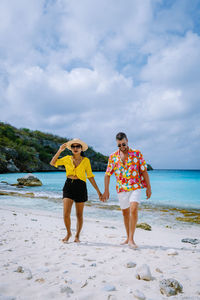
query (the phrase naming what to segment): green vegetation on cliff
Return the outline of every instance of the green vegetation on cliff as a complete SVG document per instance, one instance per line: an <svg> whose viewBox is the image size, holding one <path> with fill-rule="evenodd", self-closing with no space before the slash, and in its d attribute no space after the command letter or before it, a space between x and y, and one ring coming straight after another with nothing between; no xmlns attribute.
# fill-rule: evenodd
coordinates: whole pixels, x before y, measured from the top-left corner
<svg viewBox="0 0 200 300"><path fill-rule="evenodd" d="M18 129L8 124L0 122L0 173L9 172L23 172L46 171L55 171L56 169L49 165L50 160L57 151L61 144L62 144L70 139L60 137L55 135L42 132L37 130L33 131L26 128ZM84 154L91 159L91 163L94 170L99 171L104 171L106 166L108 157L101 154L93 150L91 146ZM63 156L72 153L68 150L63 151Z"/></svg>
<svg viewBox="0 0 200 300"><path fill-rule="evenodd" d="M18 129L6 123L0 122L0 173L11 172L25 172L48 171L55 171L56 169L49 165L50 160L57 151L61 144L62 144L70 139L60 137L56 135L45 133L37 130L33 131L26 128L22 128ZM92 167L94 171L105 171L107 163L108 157L101 154L101 153L94 151L92 147L89 147L85 154L86 156L90 158ZM72 153L68 150L63 151L63 156ZM148 166L149 170L152 167Z"/></svg>

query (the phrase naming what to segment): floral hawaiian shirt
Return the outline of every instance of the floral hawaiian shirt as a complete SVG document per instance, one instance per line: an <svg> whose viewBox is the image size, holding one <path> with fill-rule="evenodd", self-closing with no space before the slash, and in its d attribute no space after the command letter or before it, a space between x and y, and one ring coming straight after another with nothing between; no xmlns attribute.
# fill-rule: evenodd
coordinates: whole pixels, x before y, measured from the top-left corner
<svg viewBox="0 0 200 300"><path fill-rule="evenodd" d="M128 153L128 157L125 161L124 165L120 157L119 150L110 155L108 162L106 173L109 177L110 176L114 173L116 177L117 182L116 189L118 193L123 192L139 189L146 187L146 182L145 184L144 178L141 174L141 172L147 170L147 165L143 157L143 156L139 150L133 150L129 148Z"/></svg>

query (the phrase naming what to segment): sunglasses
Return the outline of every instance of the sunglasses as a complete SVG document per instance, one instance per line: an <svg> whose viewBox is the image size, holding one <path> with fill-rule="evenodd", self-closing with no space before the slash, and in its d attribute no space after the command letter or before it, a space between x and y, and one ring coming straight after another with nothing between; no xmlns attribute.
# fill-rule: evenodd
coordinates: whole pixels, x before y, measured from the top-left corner
<svg viewBox="0 0 200 300"><path fill-rule="evenodd" d="M119 149L121 146L125 147L127 145L124 143L120 144L118 144Z"/></svg>
<svg viewBox="0 0 200 300"><path fill-rule="evenodd" d="M71 145L71 146L72 149L77 148L79 149L83 146L80 145Z"/></svg>

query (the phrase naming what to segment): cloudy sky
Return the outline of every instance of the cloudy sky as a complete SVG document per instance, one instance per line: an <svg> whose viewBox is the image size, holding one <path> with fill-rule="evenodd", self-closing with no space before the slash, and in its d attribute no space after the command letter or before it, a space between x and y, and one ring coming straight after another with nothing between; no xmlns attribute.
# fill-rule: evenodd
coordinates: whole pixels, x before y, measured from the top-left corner
<svg viewBox="0 0 200 300"><path fill-rule="evenodd" d="M130 146L140 149L147 161L155 168L200 169L200 0L126 0L122 1L110 0L8 0L0 0L0 120L20 128L26 127L60 135L66 137L80 137L96 150L107 155L116 149L115 136L120 130L127 133Z"/></svg>

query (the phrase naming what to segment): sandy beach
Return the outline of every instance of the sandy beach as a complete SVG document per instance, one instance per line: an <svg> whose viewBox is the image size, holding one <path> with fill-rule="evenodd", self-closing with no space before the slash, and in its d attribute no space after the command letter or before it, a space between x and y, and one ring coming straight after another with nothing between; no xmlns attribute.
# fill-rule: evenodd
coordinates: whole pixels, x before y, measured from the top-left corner
<svg viewBox="0 0 200 300"><path fill-rule="evenodd" d="M64 299L68 298L80 300L101 299L149 299L200 299L200 282L199 278L200 262L200 243L194 245L180 241L186 238L199 239L199 225L181 224L167 228L161 225L152 225L152 232L137 228L135 238L139 247L136 251L131 249L126 245L119 245L125 239L125 233L122 218L120 222L105 220L85 219L80 244L73 243L73 237L67 245L60 240L65 236L65 228L61 214L35 210L0 206L0 254L0 299L8 300L15 299ZM160 280L174 278L183 286L183 291L175 296L168 297L160 293ZM140 269L144 264L150 268L149 280L137 279L136 275L140 273ZM75 234L76 219L72 217L72 230Z"/></svg>

